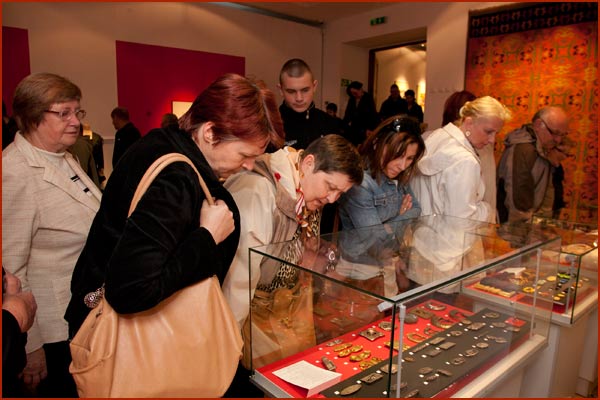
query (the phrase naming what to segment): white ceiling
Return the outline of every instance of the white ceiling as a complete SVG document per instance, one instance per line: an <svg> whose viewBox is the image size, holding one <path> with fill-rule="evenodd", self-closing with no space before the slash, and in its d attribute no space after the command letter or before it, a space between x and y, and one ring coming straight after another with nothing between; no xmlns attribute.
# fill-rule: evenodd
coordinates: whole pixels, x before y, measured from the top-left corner
<svg viewBox="0 0 600 400"><path fill-rule="evenodd" d="M391 3L373 2L351 2L347 3L335 2L239 2L238 4L248 7L257 8L305 20L323 23L334 21L334 20L388 6Z"/></svg>

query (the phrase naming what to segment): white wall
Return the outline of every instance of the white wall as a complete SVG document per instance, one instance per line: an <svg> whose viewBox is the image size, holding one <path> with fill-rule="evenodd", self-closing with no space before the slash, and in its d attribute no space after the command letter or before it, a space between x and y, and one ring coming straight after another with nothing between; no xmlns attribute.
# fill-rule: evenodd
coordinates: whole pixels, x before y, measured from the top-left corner
<svg viewBox="0 0 600 400"><path fill-rule="evenodd" d="M401 95L404 96L405 89L414 89L419 104L425 106L420 99L419 83L426 81L426 52L422 50L416 50L405 48L398 48L377 52L376 57L378 68L376 83L375 98L377 109L379 111L383 102L389 97L390 86L396 82L399 87Z"/></svg>
<svg viewBox="0 0 600 400"><path fill-rule="evenodd" d="M368 80L368 49L388 46L423 39L427 40L427 59L426 90L427 108L425 114L425 121L431 127L436 127L441 124L443 105L447 97L453 92L464 88L465 62L469 11L509 4L500 2L483 2L427 3L411 2L413 3L396 3L387 7L338 20L325 27L323 99L341 104L342 114L347 102L347 96L340 96L340 78L358 80L366 84ZM372 17L387 16L387 23L371 27L369 22ZM424 31L427 37L415 37L415 31ZM355 51L350 51L347 47L354 47Z"/></svg>
<svg viewBox="0 0 600 400"><path fill-rule="evenodd" d="M64 75L81 87L83 93L82 106L88 113L87 120L94 131L109 139L115 134L109 113L117 104L115 40L126 41L232 55L246 57L246 73L262 79L280 96L276 86L281 65L289 58L302 57L314 68L316 77L320 80L321 50L321 29L234 9L205 3L2 3L2 22L4 26L28 29L32 72L52 72ZM111 171L112 144L108 143L107 150L111 152L105 157L106 173Z"/></svg>
<svg viewBox="0 0 600 400"><path fill-rule="evenodd" d="M321 29L275 18L207 3L18 3L4 2L2 6L3 26L28 29L29 33L32 72L49 71L67 76L80 86L83 92L83 106L88 112L87 120L94 130L108 138L115 133L108 115L117 102L115 40L120 40L241 56L246 58L246 72L264 80L275 91L281 65L289 58L300 57L308 62L320 83L315 102L322 108L325 100L337 103L342 116L347 100L344 89L340 86L341 78L368 82L368 49L423 39L427 39L427 105L425 120L432 128L440 124L443 104L449 93L463 88L469 10L492 7L508 3L465 2L455 3L393 3L388 7L335 21L324 28L324 49ZM369 26L369 18L387 16L387 24Z"/></svg>

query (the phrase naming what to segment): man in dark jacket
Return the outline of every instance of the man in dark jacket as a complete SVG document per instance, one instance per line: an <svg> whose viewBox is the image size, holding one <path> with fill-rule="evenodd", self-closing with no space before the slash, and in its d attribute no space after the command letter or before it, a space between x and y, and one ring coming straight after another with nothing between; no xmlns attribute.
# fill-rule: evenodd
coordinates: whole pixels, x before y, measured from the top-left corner
<svg viewBox="0 0 600 400"><path fill-rule="evenodd" d="M279 78L280 82L278 86L284 101L279 109L283 121L286 138L285 145L300 149L306 149L311 142L327 134L342 134L340 126L336 119L327 113L315 107L313 99L318 82L314 78L311 70L307 63L300 59L289 59L282 67ZM320 233L331 233L334 228L337 209L337 205L329 204L323 208Z"/></svg>
<svg viewBox="0 0 600 400"><path fill-rule="evenodd" d="M304 149L313 141L318 138L330 133L341 134L337 121L325 112L315 107L313 99L318 81L314 79L311 69L302 59L290 59L283 66L280 73L278 86L284 100L279 109L284 123L284 128L286 135L286 145L299 149Z"/></svg>
<svg viewBox="0 0 600 400"><path fill-rule="evenodd" d="M121 157L130 146L142 136L139 131L129 119L129 114L128 110L122 107L118 107L112 110L111 115L113 125L117 131L115 134L115 141L112 161L113 169Z"/></svg>
<svg viewBox="0 0 600 400"><path fill-rule="evenodd" d="M530 124L526 124L507 135L504 141L505 147L498 166L498 181L497 204L500 222L513 221L529 221L534 213L542 209L552 210L554 200L557 196L556 185L552 178L555 169L559 167L562 160L567 157L566 150L563 145L563 141L568 132L569 118L563 109L558 107L547 107L539 110L534 116Z"/></svg>
<svg viewBox="0 0 600 400"><path fill-rule="evenodd" d="M400 96L400 91L398 86L395 83L390 86L390 95L382 104L379 114L382 120L384 120L395 115L404 114L408 114L408 108L407 101Z"/></svg>
<svg viewBox="0 0 600 400"><path fill-rule="evenodd" d="M380 121L373 98L369 93L363 90L363 83L354 80L347 88L346 91L349 98L343 119L345 126L345 131L344 136L355 145L359 146L376 127Z"/></svg>

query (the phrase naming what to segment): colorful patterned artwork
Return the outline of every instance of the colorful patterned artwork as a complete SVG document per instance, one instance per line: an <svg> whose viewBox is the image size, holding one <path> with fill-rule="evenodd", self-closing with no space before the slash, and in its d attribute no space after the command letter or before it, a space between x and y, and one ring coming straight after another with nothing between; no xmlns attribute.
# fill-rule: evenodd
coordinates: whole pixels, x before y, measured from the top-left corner
<svg viewBox="0 0 600 400"><path fill-rule="evenodd" d="M598 34L597 3L540 3L510 12L505 10L483 16L472 16L470 22L470 37L468 43L466 66L466 89L479 96L490 95L500 100L513 111L513 118L496 138L495 155L498 162L503 149L503 140L507 133L530 121L537 110L545 106L554 105L563 107L571 117L569 137L575 142L568 159L563 162L565 172L564 195L567 206L561 210L560 219L597 224L598 188ZM498 34L489 35L490 31Z"/></svg>

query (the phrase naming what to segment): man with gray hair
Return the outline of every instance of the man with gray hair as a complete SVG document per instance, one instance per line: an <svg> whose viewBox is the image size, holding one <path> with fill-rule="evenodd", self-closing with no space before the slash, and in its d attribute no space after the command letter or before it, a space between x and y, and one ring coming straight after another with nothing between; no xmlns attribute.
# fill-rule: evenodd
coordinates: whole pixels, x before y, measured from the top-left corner
<svg viewBox="0 0 600 400"><path fill-rule="evenodd" d="M552 177L555 168L560 167L560 162L567 157L561 145L568 132L569 122L568 115L561 107L550 106L541 109L535 114L531 122L508 134L504 140L505 148L498 166L498 180L497 203L500 222L513 221L529 221L534 213L547 208L551 210L555 194Z"/></svg>

